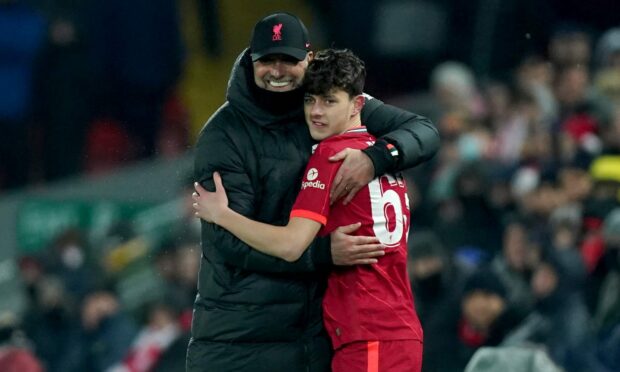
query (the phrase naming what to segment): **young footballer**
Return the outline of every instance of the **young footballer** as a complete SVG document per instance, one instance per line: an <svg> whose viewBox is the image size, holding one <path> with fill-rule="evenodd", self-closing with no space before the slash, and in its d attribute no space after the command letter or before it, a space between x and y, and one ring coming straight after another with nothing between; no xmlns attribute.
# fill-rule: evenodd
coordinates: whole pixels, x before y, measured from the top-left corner
<svg viewBox="0 0 620 372"><path fill-rule="evenodd" d="M363 62L350 51L328 49L318 53L309 65L303 81L305 90L304 105L305 118L311 135L315 140L320 141L308 163L298 196L290 214L290 220L286 226L274 226L252 220L230 209L220 174L214 173L216 192L208 192L197 183L194 195L196 215L225 228L247 244L264 253L292 261L298 260L316 235L327 235L337 227L358 222L362 226L355 232L360 235L375 236L386 247L385 254L376 264L347 267L335 267L329 276L323 303L324 322L335 351L332 363L332 371L420 371L422 362L422 329L412 303L412 295L406 269L407 239L410 222L410 215L405 183L400 175L386 175L375 179L359 191L345 207L340 201L330 205L329 189L341 164L328 161L329 157L346 148L363 149L373 144L375 139L360 122L360 112L364 104L363 88L366 74Z"/></svg>

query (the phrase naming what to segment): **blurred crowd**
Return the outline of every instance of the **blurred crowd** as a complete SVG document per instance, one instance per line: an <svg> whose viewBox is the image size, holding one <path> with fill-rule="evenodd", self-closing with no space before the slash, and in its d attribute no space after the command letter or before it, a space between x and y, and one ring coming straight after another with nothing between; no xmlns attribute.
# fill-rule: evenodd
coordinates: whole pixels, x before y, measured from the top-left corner
<svg viewBox="0 0 620 372"><path fill-rule="evenodd" d="M510 42L524 30L506 27L492 36L503 44L486 68L482 60L469 57L476 43L462 30L476 29L466 16L443 23L463 32L435 32L432 46L424 45L416 35L429 30L424 17L440 20L442 13L431 7L411 8L419 23L411 23L404 3L429 3L393 1L378 11L379 1L369 1L368 9L346 1L310 1L325 26L324 37L363 55L369 66L369 93L432 119L441 133L442 148L432 161L407 173L412 212L409 265L415 304L425 331L424 371L449 371L475 370L477 360L493 366L543 363L550 370L609 372L620 370L620 80L620 27L597 33L574 24L545 25L544 4L557 2L506 1L519 15L498 12L501 19L550 34L531 40L544 45L531 49ZM176 89L185 61L176 0L0 0L0 191L77 174L102 172L132 160L183 153L189 145L188 115ZM187 201L181 219L156 238L135 231L132 221L123 221L99 241L88 241L88 232L73 228L60 233L41 254L19 258L19 266L28 301L24 315L0 314L0 370L33 371L183 371L200 251L197 221L192 217L189 186L179 196ZM213 56L221 52L214 1L200 1L206 49ZM381 93L401 91L428 77L428 92L397 96ZM369 35L377 14L391 14L380 37ZM400 49L394 34L417 44L409 55ZM458 14L460 1L434 2ZM518 21L540 12L534 26ZM578 1L569 1L564 11L581 9ZM412 40L403 31L414 24ZM401 19L404 30L391 29ZM417 66L407 73L402 66ZM418 53L434 57L421 60Z"/></svg>
<svg viewBox="0 0 620 372"><path fill-rule="evenodd" d="M410 273L416 305L425 332L424 369L430 371L461 371L478 348L492 345L495 355L485 348L486 362L500 369L502 364L515 366L514 354L500 352L504 347L525 346L545 351L552 362L568 371L620 371L620 168L620 28L610 29L595 41L583 29L563 26L552 35L546 55L525 55L507 79L480 79L464 64L450 61L439 64L432 72L430 93L401 101L432 117L441 134L442 147L433 161L408 173L412 212L412 234L410 238Z"/></svg>
<svg viewBox="0 0 620 372"><path fill-rule="evenodd" d="M81 173L98 173L132 161L158 155L163 156L180 154L187 150L189 140L186 110L178 96L176 87L182 72L184 54L176 0L89 1L71 0L1 0L0 5L0 130L0 190L18 188L28 184L45 182Z"/></svg>
<svg viewBox="0 0 620 372"><path fill-rule="evenodd" d="M132 371L185 371L185 351L189 342L192 311L200 260L199 221L194 217L191 205L190 183L180 193L178 219L158 229L157 233L140 233L133 220L121 220L112 226L102 239L95 242L88 240L88 232L72 227L60 232L46 248L35 254L25 255L19 259L19 267L27 301L23 314L2 313L0 317L0 370L10 372L56 371L60 372L101 371L125 372Z"/></svg>

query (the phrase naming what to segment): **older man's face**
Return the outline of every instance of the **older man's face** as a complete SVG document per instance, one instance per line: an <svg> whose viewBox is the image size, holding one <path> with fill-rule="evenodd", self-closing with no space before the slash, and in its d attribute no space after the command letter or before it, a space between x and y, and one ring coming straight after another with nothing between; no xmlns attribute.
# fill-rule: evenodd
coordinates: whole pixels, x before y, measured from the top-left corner
<svg viewBox="0 0 620 372"><path fill-rule="evenodd" d="M278 54L267 55L253 63L254 77L256 85L260 88L275 92L287 92L299 88L302 84L305 71L312 56L310 51L304 60L297 60L289 56Z"/></svg>

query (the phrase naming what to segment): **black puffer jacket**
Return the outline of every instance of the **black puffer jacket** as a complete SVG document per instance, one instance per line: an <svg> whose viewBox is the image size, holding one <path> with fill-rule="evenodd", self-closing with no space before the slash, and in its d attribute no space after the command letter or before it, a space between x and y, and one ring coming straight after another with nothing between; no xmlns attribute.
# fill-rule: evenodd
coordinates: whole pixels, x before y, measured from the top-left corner
<svg viewBox="0 0 620 372"><path fill-rule="evenodd" d="M192 338L188 352L188 371L315 371L329 370L331 352L329 342L322 327L321 304L327 270L331 264L328 238L316 240L297 262L290 263L255 251L222 228L202 222L202 258L192 328ZM219 171L222 175L231 208L255 220L278 225L286 224L298 191L303 170L310 155L313 142L304 123L300 92L272 93L257 88L253 81L250 59L247 50L236 61L229 83L226 102L210 119L200 135L196 149L195 176L207 189L213 190L212 172ZM438 134L428 120L384 104L376 99L369 99L362 114L362 119L372 133L379 136L388 133L389 141L399 148L401 155L400 167L409 167L431 157L438 148ZM371 156L376 164L383 161L381 156Z"/></svg>

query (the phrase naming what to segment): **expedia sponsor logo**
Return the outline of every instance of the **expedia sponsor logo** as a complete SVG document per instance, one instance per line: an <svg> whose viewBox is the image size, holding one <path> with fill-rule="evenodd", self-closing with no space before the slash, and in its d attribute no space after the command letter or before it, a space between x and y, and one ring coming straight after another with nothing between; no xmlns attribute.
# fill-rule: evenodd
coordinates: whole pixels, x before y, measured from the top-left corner
<svg viewBox="0 0 620 372"><path fill-rule="evenodd" d="M312 182L310 181L308 181L302 182L302 189L311 188L317 188L323 190L325 189L325 184L321 182L318 180Z"/></svg>

